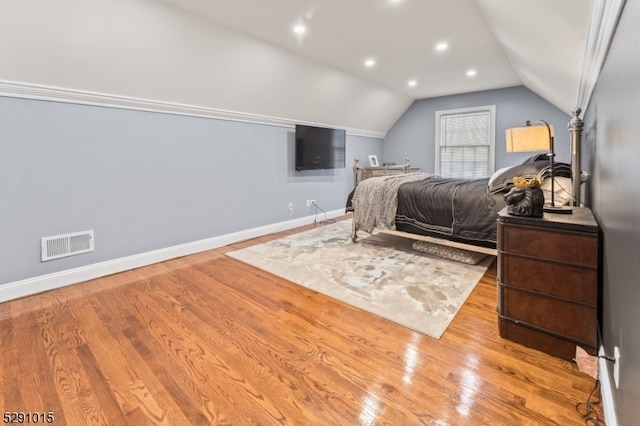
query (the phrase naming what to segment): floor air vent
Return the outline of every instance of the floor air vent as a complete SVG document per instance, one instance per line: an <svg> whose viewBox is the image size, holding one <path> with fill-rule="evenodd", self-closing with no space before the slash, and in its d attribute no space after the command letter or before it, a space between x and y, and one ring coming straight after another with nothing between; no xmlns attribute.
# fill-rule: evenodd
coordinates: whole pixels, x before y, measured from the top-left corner
<svg viewBox="0 0 640 426"><path fill-rule="evenodd" d="M91 230L41 238L41 248L42 262L88 252L94 251L94 231Z"/></svg>

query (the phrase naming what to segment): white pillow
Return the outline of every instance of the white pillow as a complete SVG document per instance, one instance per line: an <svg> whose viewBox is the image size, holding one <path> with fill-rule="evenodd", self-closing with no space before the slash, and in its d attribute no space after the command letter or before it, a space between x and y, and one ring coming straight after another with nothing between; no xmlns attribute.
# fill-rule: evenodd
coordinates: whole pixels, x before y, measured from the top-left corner
<svg viewBox="0 0 640 426"><path fill-rule="evenodd" d="M510 167L505 167L500 169L493 173L489 180L488 185L489 188L492 188L493 186L494 181L498 178L502 176L501 175L511 168L513 166L508 166Z"/></svg>
<svg viewBox="0 0 640 426"><path fill-rule="evenodd" d="M566 177L554 177L554 204L560 206L569 204L571 201L571 179ZM545 199L545 203L550 204L551 202L551 179L547 177L543 182L541 186Z"/></svg>

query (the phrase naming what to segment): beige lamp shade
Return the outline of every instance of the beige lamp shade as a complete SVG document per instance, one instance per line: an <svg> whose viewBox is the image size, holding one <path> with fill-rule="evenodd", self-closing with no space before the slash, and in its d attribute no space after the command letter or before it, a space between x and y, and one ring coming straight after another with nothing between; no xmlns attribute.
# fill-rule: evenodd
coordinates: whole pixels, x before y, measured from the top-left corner
<svg viewBox="0 0 640 426"><path fill-rule="evenodd" d="M551 140L554 134L553 125L530 125L529 126L507 129L506 132L506 143L507 152L536 151L548 151L552 149Z"/></svg>

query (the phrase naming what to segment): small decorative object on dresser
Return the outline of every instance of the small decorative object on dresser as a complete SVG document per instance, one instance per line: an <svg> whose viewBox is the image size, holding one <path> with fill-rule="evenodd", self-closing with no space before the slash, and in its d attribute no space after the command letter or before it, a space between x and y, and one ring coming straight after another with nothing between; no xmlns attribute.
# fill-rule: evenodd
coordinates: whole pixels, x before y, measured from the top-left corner
<svg viewBox="0 0 640 426"><path fill-rule="evenodd" d="M544 194L540 186L542 182L539 178L526 179L522 177L513 177L514 187L504 196L507 207L507 212L512 215L520 216L543 217Z"/></svg>
<svg viewBox="0 0 640 426"><path fill-rule="evenodd" d="M519 343L571 361L576 355L576 346L583 348L592 355L596 354L598 343L598 320L601 301L598 275L600 249L598 224L588 208L574 208L572 215L546 213L540 218L510 215L504 207L497 220L498 278L498 315L500 336Z"/></svg>

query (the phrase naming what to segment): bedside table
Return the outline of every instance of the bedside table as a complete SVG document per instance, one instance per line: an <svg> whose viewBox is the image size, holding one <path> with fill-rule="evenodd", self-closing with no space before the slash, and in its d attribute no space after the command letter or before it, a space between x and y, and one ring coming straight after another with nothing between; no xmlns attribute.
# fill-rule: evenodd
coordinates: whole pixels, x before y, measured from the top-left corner
<svg viewBox="0 0 640 426"><path fill-rule="evenodd" d="M545 213L543 218L534 218L508 215L506 207L499 213L497 221L498 279L498 315L500 336L519 343L567 360L575 358L576 346L580 346L592 355L596 354L598 342L598 315L601 296L598 274L600 246L598 225L589 209L575 207L572 215Z"/></svg>

